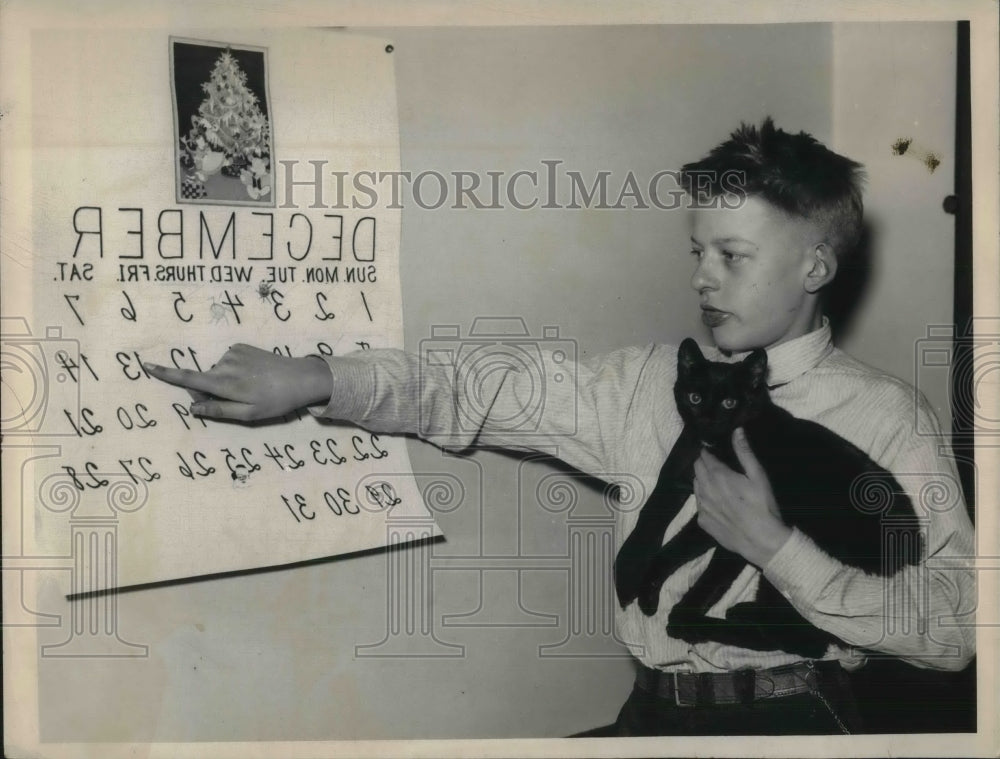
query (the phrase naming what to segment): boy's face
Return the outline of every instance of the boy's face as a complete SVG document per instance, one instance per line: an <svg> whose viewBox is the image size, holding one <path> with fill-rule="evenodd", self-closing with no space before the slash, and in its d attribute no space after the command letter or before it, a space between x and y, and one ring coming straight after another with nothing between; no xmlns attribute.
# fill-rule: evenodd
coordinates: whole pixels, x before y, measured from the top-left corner
<svg viewBox="0 0 1000 759"><path fill-rule="evenodd" d="M700 295L703 322L712 330L713 338L720 349L733 352L772 347L805 334L820 326L821 320L816 295L806 289L807 276L815 264L814 251L818 240L816 228L807 221L792 218L762 199L751 196L738 208L697 209L693 211L692 252L698 262L690 284Z"/></svg>

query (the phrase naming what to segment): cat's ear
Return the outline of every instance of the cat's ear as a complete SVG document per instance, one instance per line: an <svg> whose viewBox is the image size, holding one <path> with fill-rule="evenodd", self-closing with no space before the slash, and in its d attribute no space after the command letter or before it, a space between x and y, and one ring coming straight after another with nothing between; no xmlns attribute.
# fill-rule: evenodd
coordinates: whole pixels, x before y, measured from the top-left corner
<svg viewBox="0 0 1000 759"><path fill-rule="evenodd" d="M678 350L678 368L679 372L684 372L689 371L697 365L704 362L704 357L697 344L692 338L685 338L681 343Z"/></svg>
<svg viewBox="0 0 1000 759"><path fill-rule="evenodd" d="M743 362L749 373L752 385L755 389L760 387L766 383L767 371L767 355L765 350L761 349L755 349Z"/></svg>

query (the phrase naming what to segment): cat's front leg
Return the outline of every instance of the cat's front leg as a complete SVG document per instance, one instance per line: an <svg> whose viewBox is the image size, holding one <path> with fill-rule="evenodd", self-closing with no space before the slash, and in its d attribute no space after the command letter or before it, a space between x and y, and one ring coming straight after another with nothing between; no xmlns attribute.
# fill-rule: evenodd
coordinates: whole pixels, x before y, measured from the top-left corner
<svg viewBox="0 0 1000 759"><path fill-rule="evenodd" d="M716 545L712 539L697 523L697 518L692 518L667 544L663 545L650 561L639 586L638 603L645 616L653 616L658 608L660 591L665 580L686 563L702 555Z"/></svg>
<svg viewBox="0 0 1000 759"><path fill-rule="evenodd" d="M661 549L667 527L680 511L692 493L693 464L701 449L701 444L690 428L685 428L661 469L656 486L640 512L637 523L622 545L616 557L613 567L616 591L620 606L624 608L640 595L644 578Z"/></svg>
<svg viewBox="0 0 1000 759"><path fill-rule="evenodd" d="M742 557L717 545L715 551L708 565L695 582L671 610L668 618L667 633L673 637L694 643L712 639L712 633L716 628L727 624L725 620L707 616L707 611L716 604L730 588L747 563Z"/></svg>
<svg viewBox="0 0 1000 759"><path fill-rule="evenodd" d="M757 642L747 646L760 650L776 650L803 655L809 658L821 658L825 653L829 644L838 641L834 636L811 625L771 583L762 578L756 600L736 604L727 611L726 618L729 623L746 631Z"/></svg>
<svg viewBox="0 0 1000 759"><path fill-rule="evenodd" d="M690 488L678 488L671 492L662 481L657 488L657 501L644 507L637 524L617 555L613 567L616 591L620 605L624 608L642 593L643 579L650 571L663 549L662 542L669 520L673 518L690 495Z"/></svg>

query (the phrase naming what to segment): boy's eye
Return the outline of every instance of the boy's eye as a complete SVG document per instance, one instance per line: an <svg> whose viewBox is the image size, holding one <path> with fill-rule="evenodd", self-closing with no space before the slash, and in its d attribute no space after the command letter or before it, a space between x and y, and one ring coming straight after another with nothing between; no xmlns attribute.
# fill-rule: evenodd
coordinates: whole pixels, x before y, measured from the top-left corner
<svg viewBox="0 0 1000 759"><path fill-rule="evenodd" d="M737 406L737 401L732 398L724 398L721 404L724 409L731 410Z"/></svg>
<svg viewBox="0 0 1000 759"><path fill-rule="evenodd" d="M694 249L693 248L690 252L691 255L697 258L700 258L703 252L702 250Z"/></svg>
<svg viewBox="0 0 1000 759"><path fill-rule="evenodd" d="M696 392L689 392L688 395L688 401L693 405L697 405L701 403L702 398L700 394Z"/></svg>
<svg viewBox="0 0 1000 759"><path fill-rule="evenodd" d="M722 254L723 258L728 262L732 263L737 262L743 259L745 257L741 254L728 251L723 251Z"/></svg>

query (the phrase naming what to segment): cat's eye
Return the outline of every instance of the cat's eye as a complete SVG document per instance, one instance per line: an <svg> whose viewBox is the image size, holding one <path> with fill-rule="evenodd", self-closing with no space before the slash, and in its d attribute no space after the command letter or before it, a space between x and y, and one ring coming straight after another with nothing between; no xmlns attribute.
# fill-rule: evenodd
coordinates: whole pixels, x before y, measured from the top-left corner
<svg viewBox="0 0 1000 759"><path fill-rule="evenodd" d="M728 410L731 410L737 406L737 401L732 398L725 398L721 403L722 407Z"/></svg>
<svg viewBox="0 0 1000 759"><path fill-rule="evenodd" d="M689 402L693 405L697 405L701 403L702 398L700 394L696 392L690 392L687 397Z"/></svg>

